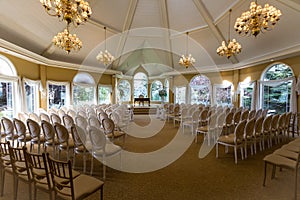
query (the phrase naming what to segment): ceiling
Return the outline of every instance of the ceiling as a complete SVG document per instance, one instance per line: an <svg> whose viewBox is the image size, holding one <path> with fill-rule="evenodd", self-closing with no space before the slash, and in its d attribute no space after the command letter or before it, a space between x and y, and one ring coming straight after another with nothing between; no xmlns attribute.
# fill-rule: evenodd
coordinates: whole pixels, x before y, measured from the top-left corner
<svg viewBox="0 0 300 200"><path fill-rule="evenodd" d="M282 11L282 18L273 30L257 36L238 36L233 27L236 18L249 9L250 1L246 0L88 0L93 12L89 20L76 28L71 27L71 33L76 33L83 43L81 51L68 53L52 45L52 37L65 29L66 24L57 18L48 15L38 0L1 0L0 5L0 51L12 54L37 63L54 66L74 68L91 71L132 76L138 67L143 67L151 77L156 77L172 75L179 73L190 73L197 70L201 73L210 71L229 70L251 66L256 64L298 55L300 51L300 0L259 0L258 3L262 5L269 3ZM223 40L228 39L228 31L229 23L228 11L232 7L231 22L231 38L235 38L242 46L242 53L227 59L216 54L216 50ZM107 67L97 61L96 56L105 46L104 27L107 27L107 36L106 45L108 50L115 56L116 60ZM186 32L189 32L188 45L188 50L196 60L195 66L187 69L178 65L179 57L186 52Z"/></svg>

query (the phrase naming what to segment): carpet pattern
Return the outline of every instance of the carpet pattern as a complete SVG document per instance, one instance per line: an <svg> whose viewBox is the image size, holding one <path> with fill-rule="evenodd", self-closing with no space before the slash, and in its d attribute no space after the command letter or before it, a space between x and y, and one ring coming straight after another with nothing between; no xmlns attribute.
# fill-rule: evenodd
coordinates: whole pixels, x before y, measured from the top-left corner
<svg viewBox="0 0 300 200"><path fill-rule="evenodd" d="M183 155L177 160L168 166L156 171L145 173L129 173L123 172L107 167L104 189L104 199L109 200L179 200L220 199L237 200L241 199L248 200L258 199L265 200L286 200L293 199L294 183L293 172L287 170L277 171L275 179L271 180L271 166L268 170L266 187L262 187L264 164L262 160L265 155L271 153L283 144L278 145L252 156L250 154L246 160L241 160L240 153L238 156L238 164L234 164L233 150L229 148L229 153L225 154L222 145L219 149L219 158L215 158L215 147L205 158L201 159L197 156L203 140L203 135L198 135L198 143L193 142ZM150 152L161 148L168 144L174 137L178 130L178 125L174 127L172 121L165 123L161 131L149 138L139 138L128 135L125 142L124 150L134 152ZM4 196L0 198L4 200L12 199L12 177L7 174L5 182ZM142 127L146 127L152 123L151 117L143 115L134 116L134 123ZM20 181L19 188L18 199L28 199L28 186ZM101 179L102 175L102 165L97 161L94 168L94 176ZM38 190L37 199L48 199L48 194ZM82 159L78 157L76 161L76 170L82 170ZM99 193L96 193L86 199L90 200L99 199ZM90 170L90 157L87 162L87 170ZM191 134L187 130L185 134ZM137 159L136 164L140 164Z"/></svg>

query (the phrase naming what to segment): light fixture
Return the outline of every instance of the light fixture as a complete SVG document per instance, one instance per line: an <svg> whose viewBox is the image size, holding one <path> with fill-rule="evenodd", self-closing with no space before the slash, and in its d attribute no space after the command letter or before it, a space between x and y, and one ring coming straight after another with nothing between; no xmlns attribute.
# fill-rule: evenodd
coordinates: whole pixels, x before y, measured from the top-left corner
<svg viewBox="0 0 300 200"><path fill-rule="evenodd" d="M186 36L187 34L186 41L186 54L181 56L179 60L179 64L186 67L187 69L189 66L193 66L195 62L195 60L190 53L189 55L188 52L188 34L189 34L187 31Z"/></svg>
<svg viewBox="0 0 300 200"><path fill-rule="evenodd" d="M273 6L268 5L270 4L265 4L263 9L262 6L257 4L257 0L255 2L251 2L250 6L250 10L242 13L240 17L236 19L235 25L234 27L237 32L242 35L253 35L256 37L260 32L264 32L267 30L272 30L276 24L282 14L280 10L277 9Z"/></svg>
<svg viewBox="0 0 300 200"><path fill-rule="evenodd" d="M106 27L104 27L105 33L105 50L103 51L99 51L101 52L97 55L96 59L100 62L101 62L106 66L112 63L114 59L114 55L113 57L112 55L106 48Z"/></svg>
<svg viewBox="0 0 300 200"><path fill-rule="evenodd" d="M91 7L90 7L88 2L84 0L40 0L40 1L43 5L47 13L52 16L56 16L67 22L67 24L73 23L75 26L79 25L90 17L92 13Z"/></svg>
<svg viewBox="0 0 300 200"><path fill-rule="evenodd" d="M73 35L69 33L69 30L68 25L65 30L63 32L59 32L56 36L55 35L52 41L54 44L56 46L60 48L65 50L68 54L72 50L78 51L82 47L82 43L78 37L74 33Z"/></svg>
<svg viewBox="0 0 300 200"><path fill-rule="evenodd" d="M227 55L225 56L228 58L230 58L232 55L237 54L241 52L241 45L235 40L237 39L230 40L230 30L231 12L232 11L230 8L229 13L229 20L228 37L228 43L227 43L224 41L222 41L222 45L221 46L217 48L217 54L221 56Z"/></svg>

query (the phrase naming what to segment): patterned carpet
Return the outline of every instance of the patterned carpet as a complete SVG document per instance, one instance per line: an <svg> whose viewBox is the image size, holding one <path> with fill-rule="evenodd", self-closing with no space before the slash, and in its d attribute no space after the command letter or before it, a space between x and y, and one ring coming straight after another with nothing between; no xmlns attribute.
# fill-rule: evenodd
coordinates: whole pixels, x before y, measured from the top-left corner
<svg viewBox="0 0 300 200"><path fill-rule="evenodd" d="M122 155L123 162L128 162L129 158L131 166L139 166L143 169L155 168L176 155L182 146L189 144L183 153L177 160L162 168L144 173L134 173L123 172L107 167L105 184L104 189L104 199L109 200L194 200L205 199L252 200L256 199L267 200L284 200L293 199L294 183L293 172L285 170L276 173L276 178L271 181L271 166L268 170L266 187L262 187L264 164L262 160L264 156L272 152L280 146L278 145L252 156L251 155L245 160L241 160L240 153L238 156L238 165L234 164L233 150L229 149L229 154L224 154L224 148L220 147L219 152L219 158L215 158L215 147L205 158L201 159L197 156L203 140L203 135L198 136L198 143L190 142L191 134L187 127L184 136L179 137L182 141L177 141L171 149L168 154L158 158L156 163L146 161L138 158L134 159L126 157L127 154ZM177 133L183 135L181 131L178 132L178 124L175 128L172 122L165 122L155 118L155 116L136 115L128 128L128 135L126 139L124 147L125 151L139 153L150 157L152 152L156 152L171 144L176 137ZM8 174L5 181L4 195L1 199L9 200L12 199L12 177ZM28 199L28 186L20 181L19 188L18 199ZM102 165L98 162L96 163L94 176L102 178ZM48 194L38 191L37 199L48 199ZM82 169L82 161L79 157L76 162L78 171ZM99 192L87 198L91 200L99 199ZM154 129L160 129L148 137L147 133ZM89 170L90 164L90 157L86 168ZM127 167L129 163L121 163Z"/></svg>

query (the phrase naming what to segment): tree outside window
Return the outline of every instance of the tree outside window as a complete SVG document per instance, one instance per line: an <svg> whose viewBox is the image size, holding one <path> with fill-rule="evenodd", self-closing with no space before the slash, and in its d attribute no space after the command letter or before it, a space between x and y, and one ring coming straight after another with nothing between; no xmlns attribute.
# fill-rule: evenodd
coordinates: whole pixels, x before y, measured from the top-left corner
<svg viewBox="0 0 300 200"><path fill-rule="evenodd" d="M148 79L146 75L147 74L145 74L141 72L137 73L134 77L134 98L137 98L141 95L145 96L143 97L148 97Z"/></svg>
<svg viewBox="0 0 300 200"><path fill-rule="evenodd" d="M195 76L190 82L191 96L191 104L200 104L209 105L210 103L210 91L211 85L210 81L206 76L202 75L197 75L199 76Z"/></svg>
<svg viewBox="0 0 300 200"><path fill-rule="evenodd" d="M159 95L159 91L163 89L163 83L162 85L161 81L156 80L152 82L151 87L151 100L154 101L161 101L161 96Z"/></svg>

